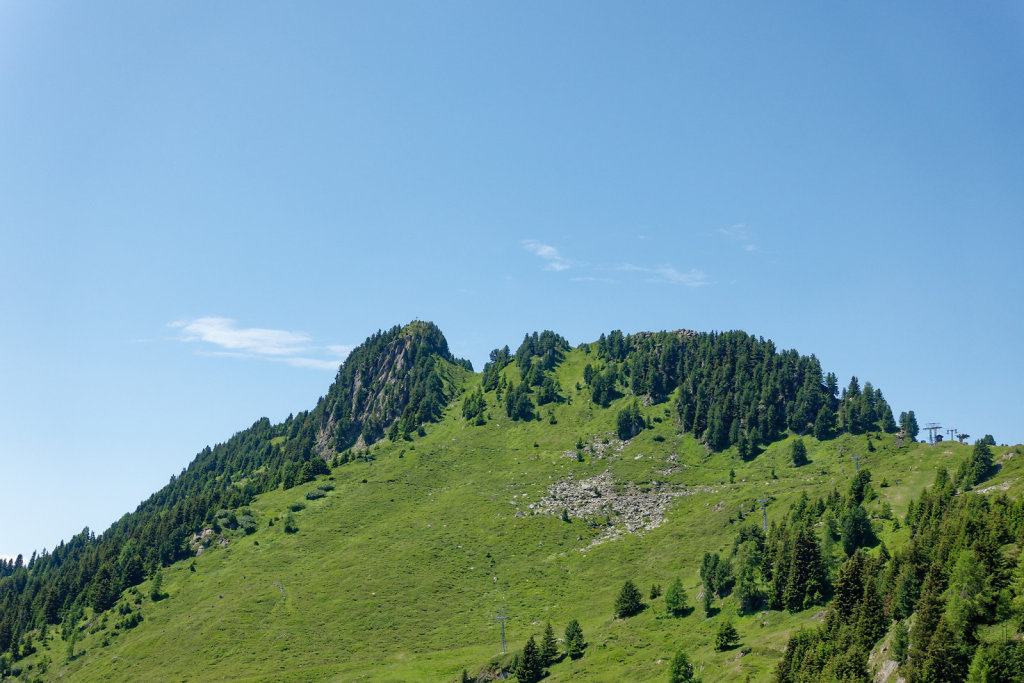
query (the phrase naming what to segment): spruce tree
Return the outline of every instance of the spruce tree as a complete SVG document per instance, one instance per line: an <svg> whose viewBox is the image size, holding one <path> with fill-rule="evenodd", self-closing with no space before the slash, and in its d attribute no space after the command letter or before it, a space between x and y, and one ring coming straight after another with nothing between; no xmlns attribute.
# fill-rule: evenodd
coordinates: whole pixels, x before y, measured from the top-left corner
<svg viewBox="0 0 1024 683"><path fill-rule="evenodd" d="M530 637L524 647L516 672L517 680L521 683L535 683L541 679L543 675L543 665L541 659L540 652L532 635Z"/></svg>
<svg viewBox="0 0 1024 683"><path fill-rule="evenodd" d="M550 666L555 663L558 657L558 651L557 642L550 621L547 621L540 645L540 656L541 662L544 667Z"/></svg>
<svg viewBox="0 0 1024 683"><path fill-rule="evenodd" d="M582 657L584 649L586 645L581 627L576 619L572 619L568 624L565 631L565 639L567 651L567 655L574 660Z"/></svg>
<svg viewBox="0 0 1024 683"><path fill-rule="evenodd" d="M922 587L921 594L915 609L916 616L914 626L910 635L910 645L908 653L912 669L919 671L924 664L932 635L935 633L944 609L942 595L945 588L945 580L942 565L934 562L929 569Z"/></svg>
<svg viewBox="0 0 1024 683"><path fill-rule="evenodd" d="M920 668L919 680L931 683L958 683L966 679L970 663L970 653L957 632L955 627L942 615L931 638Z"/></svg>
<svg viewBox="0 0 1024 683"><path fill-rule="evenodd" d="M715 642L715 649L719 651L730 649L738 643L739 637L738 632L732 624L730 620L725 620L720 625L716 633Z"/></svg>
<svg viewBox="0 0 1024 683"><path fill-rule="evenodd" d="M808 464L806 447L801 438L797 438L792 442L791 451L791 458L794 466L799 467Z"/></svg>
<svg viewBox="0 0 1024 683"><path fill-rule="evenodd" d="M667 614L672 617L680 617L685 615L687 609L686 596L680 578L676 577L669 585L665 593L665 604Z"/></svg>
<svg viewBox="0 0 1024 683"><path fill-rule="evenodd" d="M884 612L884 606L873 579L869 576L865 578L863 596L858 610L859 614L857 625L857 634L865 650L870 650L879 639L887 632L889 621Z"/></svg>
<svg viewBox="0 0 1024 683"><path fill-rule="evenodd" d="M699 683L699 679L694 676L694 669L687 655L684 650L679 650L675 655L671 661L669 669L669 683Z"/></svg>
<svg viewBox="0 0 1024 683"><path fill-rule="evenodd" d="M615 604L615 613L617 617L622 618L633 616L641 611L644 607L641 594L632 581L627 580L624 585L617 598Z"/></svg>

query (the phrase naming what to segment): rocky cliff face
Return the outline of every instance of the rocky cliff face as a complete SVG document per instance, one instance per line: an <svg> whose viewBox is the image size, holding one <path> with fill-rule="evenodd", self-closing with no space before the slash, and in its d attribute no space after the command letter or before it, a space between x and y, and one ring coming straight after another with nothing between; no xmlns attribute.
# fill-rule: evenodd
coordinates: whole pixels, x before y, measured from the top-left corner
<svg viewBox="0 0 1024 683"><path fill-rule="evenodd" d="M318 404L319 425L316 437L316 450L325 457L351 447L362 448L382 438L388 429L395 426L401 434L406 434L423 424L437 419L452 396L452 375L459 366L469 369L469 363L454 358L441 331L433 323L416 321L372 336L353 352L342 366L326 397Z"/></svg>

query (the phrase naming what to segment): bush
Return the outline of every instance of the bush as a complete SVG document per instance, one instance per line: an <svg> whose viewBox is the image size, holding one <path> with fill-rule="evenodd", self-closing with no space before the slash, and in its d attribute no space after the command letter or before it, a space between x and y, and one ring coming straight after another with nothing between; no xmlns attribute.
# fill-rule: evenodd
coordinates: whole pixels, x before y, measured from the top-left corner
<svg viewBox="0 0 1024 683"><path fill-rule="evenodd" d="M306 492L305 497L308 500L314 500L322 498L326 496L326 493L318 488L310 490Z"/></svg>
<svg viewBox="0 0 1024 683"><path fill-rule="evenodd" d="M325 492L329 491L333 491L336 487L331 483L327 482L323 482L316 487Z"/></svg>
<svg viewBox="0 0 1024 683"><path fill-rule="evenodd" d="M303 510L306 506L301 502L296 502L289 505L289 509L293 512L297 512Z"/></svg>
<svg viewBox="0 0 1024 683"><path fill-rule="evenodd" d="M294 517L290 512L286 517L284 521L284 529L285 533L290 534L296 533L298 530Z"/></svg>
<svg viewBox="0 0 1024 683"><path fill-rule="evenodd" d="M652 437L652 440L656 442L663 442L665 441L665 437L663 435L657 434Z"/></svg>

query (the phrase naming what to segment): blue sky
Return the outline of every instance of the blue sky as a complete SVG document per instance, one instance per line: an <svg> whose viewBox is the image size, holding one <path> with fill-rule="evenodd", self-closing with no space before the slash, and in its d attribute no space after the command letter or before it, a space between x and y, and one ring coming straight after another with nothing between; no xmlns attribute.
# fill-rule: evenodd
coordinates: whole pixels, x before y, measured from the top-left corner
<svg viewBox="0 0 1024 683"><path fill-rule="evenodd" d="M490 350L547 327L578 344L613 329L742 329L818 357L845 382L853 374L881 388L895 410L1004 442L1024 442L1020 400L1024 236L1024 10L1019 3L481 3L310 3L298 9L276 3L0 3L0 431L0 555L52 547L88 525L98 533L181 470L197 452L266 416L275 421L316 404L344 353L374 331L417 318L436 321L454 350L480 368Z"/></svg>

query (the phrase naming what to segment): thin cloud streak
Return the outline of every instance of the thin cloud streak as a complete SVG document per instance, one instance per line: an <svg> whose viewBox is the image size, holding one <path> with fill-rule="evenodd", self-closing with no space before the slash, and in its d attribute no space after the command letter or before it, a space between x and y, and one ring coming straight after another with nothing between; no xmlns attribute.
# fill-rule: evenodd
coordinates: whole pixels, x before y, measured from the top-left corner
<svg viewBox="0 0 1024 683"><path fill-rule="evenodd" d="M653 283L663 283L693 287L702 287L708 285L707 276L702 270L692 269L686 272L682 272L669 265L661 265L654 267L647 267L630 264L624 264L617 267L617 270L644 273L650 276L647 281Z"/></svg>
<svg viewBox="0 0 1024 683"><path fill-rule="evenodd" d="M741 244L743 249L748 252L757 251L756 238L752 230L742 223L738 223L728 227L720 227L716 231L733 242Z"/></svg>
<svg viewBox="0 0 1024 683"><path fill-rule="evenodd" d="M524 248L545 261L546 261L545 268L547 270L559 272L567 270L571 267L567 260L561 256L557 249L550 245L539 242L535 240L524 240L522 243Z"/></svg>
<svg viewBox="0 0 1024 683"><path fill-rule="evenodd" d="M312 339L307 333L265 328L239 328L234 319L218 317L204 317L191 320L172 322L167 326L181 330L179 338L182 342L208 344L218 348L204 348L198 351L201 356L216 357L252 358L285 363L293 367L327 370L336 370L354 347L347 345L333 345L319 346L312 344Z"/></svg>

